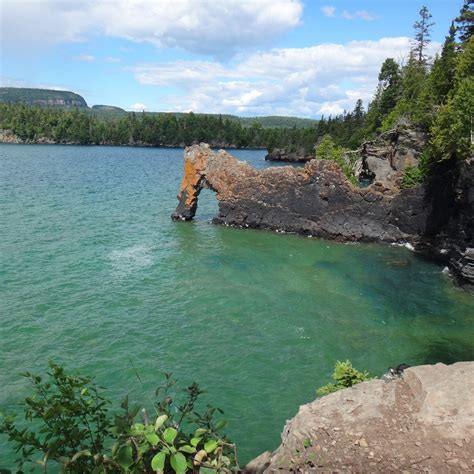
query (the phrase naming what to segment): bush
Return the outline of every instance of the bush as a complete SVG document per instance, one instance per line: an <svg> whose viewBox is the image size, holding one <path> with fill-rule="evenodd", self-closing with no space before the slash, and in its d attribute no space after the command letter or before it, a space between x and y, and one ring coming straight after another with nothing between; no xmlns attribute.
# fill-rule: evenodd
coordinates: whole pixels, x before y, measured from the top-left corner
<svg viewBox="0 0 474 474"><path fill-rule="evenodd" d="M420 167L416 166L408 165L405 169L402 177L401 186L400 184L401 189L405 189L413 187L423 182L425 177Z"/></svg>
<svg viewBox="0 0 474 474"><path fill-rule="evenodd" d="M147 472L170 473L198 472L203 473L216 472L229 473L238 469L234 445L224 436L218 434L225 427L226 421L214 422L214 415L221 410L209 406L203 414L196 413L196 403L202 392L195 383L186 388L183 404L177 403L171 390L175 383L170 374L166 374L166 384L157 389L153 416L149 416L146 410L139 407L131 408L127 397L120 406L121 411L114 416L110 414L111 402L104 398L91 377L69 375L58 364L50 363L47 381L40 376L29 373L23 374L33 383L34 395L26 398L24 404L24 416L27 426L17 426L16 417L1 414L0 433L6 435L20 456L16 461L20 473L33 462L42 466L45 473L50 465L55 471L59 464L63 473L140 473Z"/></svg>
<svg viewBox="0 0 474 474"><path fill-rule="evenodd" d="M326 395L345 388L351 387L361 382L367 381L372 379L367 371L361 372L354 368L349 360L345 361L346 362L336 361L335 368L332 377L336 383L329 383L317 389L317 395Z"/></svg>
<svg viewBox="0 0 474 474"><path fill-rule="evenodd" d="M326 160L335 161L339 166L346 177L353 185L357 185L357 179L354 174L352 167L347 163L345 161L343 157L343 150L340 146L335 145L330 135L325 135L320 143L316 148L316 158Z"/></svg>

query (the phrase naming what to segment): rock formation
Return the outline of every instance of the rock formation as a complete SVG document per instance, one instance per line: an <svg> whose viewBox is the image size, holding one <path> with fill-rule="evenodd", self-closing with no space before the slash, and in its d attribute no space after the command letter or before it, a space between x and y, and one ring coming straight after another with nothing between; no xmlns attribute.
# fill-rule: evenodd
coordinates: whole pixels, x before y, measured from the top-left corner
<svg viewBox="0 0 474 474"><path fill-rule="evenodd" d="M195 214L201 189L208 188L215 191L219 206L219 212L213 222L224 225L273 230L344 241L410 243L450 265L460 282L474 285L474 272L472 268L473 242L472 232L473 180L473 162L466 162L466 168L456 182L458 194L453 191L453 185L442 182L453 178L452 169L440 174L438 183L401 190L392 183L376 181L367 188L354 187L346 178L336 163L322 160L312 160L300 168L290 167L279 167L257 170L222 150L214 152L206 143L185 148L184 174L178 199L180 203L172 217L176 220L191 220ZM445 245L450 249L457 249L454 253L445 249ZM443 240L436 237L443 234Z"/></svg>
<svg viewBox="0 0 474 474"><path fill-rule="evenodd" d="M269 153L265 156L265 160L268 161L286 162L295 163L304 163L309 161L315 158L314 153L315 152L309 153L302 148L295 151L289 152L285 150L275 149Z"/></svg>
<svg viewBox="0 0 474 474"><path fill-rule="evenodd" d="M360 167L362 172L373 179L384 183L397 182L402 176L404 171L407 166L417 166L423 148L426 143L426 133L419 129L410 128L405 126L400 126L379 135L376 139L363 143L358 153L360 154L360 162L356 164L356 167Z"/></svg>
<svg viewBox="0 0 474 474"><path fill-rule="evenodd" d="M245 472L254 473L293 472L426 472L474 472L474 362L460 362L449 366L442 364L419 366L405 370L401 378L390 381L374 380L329 395L300 407L298 414L287 423L282 434L282 444L274 453L266 452L248 464Z"/></svg>

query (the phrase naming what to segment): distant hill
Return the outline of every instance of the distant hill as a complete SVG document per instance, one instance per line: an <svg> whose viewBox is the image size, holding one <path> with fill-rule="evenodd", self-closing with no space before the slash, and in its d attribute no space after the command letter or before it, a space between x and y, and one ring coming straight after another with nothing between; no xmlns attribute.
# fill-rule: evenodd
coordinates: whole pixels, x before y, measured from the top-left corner
<svg viewBox="0 0 474 474"><path fill-rule="evenodd" d="M97 115L104 116L114 116L127 114L127 112L123 109L119 107L107 105L94 105L91 109L92 113Z"/></svg>
<svg viewBox="0 0 474 474"><path fill-rule="evenodd" d="M95 105L89 109L87 104L83 97L70 91L61 91L45 89L0 87L0 103L19 104L38 106L65 108L81 108L90 113L96 116L113 119L130 113L119 107L108 105ZM227 114L221 114L222 118L232 120L239 121L243 127L250 127L257 124L264 128L309 128L314 126L317 122L317 120L303 118L283 116L243 117ZM169 115L168 113L162 112L145 112L146 114L157 115ZM197 114L195 115L204 116L218 117L219 114ZM184 113L176 113L172 112L175 116L180 117L188 115Z"/></svg>
<svg viewBox="0 0 474 474"><path fill-rule="evenodd" d="M75 93L68 91L62 91L46 89L23 88L5 87L0 87L0 102L4 103L32 105L52 107L71 107L88 108L87 104L83 97Z"/></svg>

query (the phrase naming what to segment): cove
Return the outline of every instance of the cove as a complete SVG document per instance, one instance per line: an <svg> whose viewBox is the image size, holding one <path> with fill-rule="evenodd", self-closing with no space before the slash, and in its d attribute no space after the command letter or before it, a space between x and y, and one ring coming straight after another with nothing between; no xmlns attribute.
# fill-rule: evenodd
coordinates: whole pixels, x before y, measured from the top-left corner
<svg viewBox="0 0 474 474"><path fill-rule="evenodd" d="M277 447L284 421L294 415L299 405L315 398L315 389L328 381L336 359L350 359L355 366L380 376L390 365L447 362L474 359L474 298L453 286L440 267L417 257L405 248L374 244L350 245L268 232L235 229L209 224L216 213L215 198L210 191L201 193L195 222L175 223L168 218L174 209L182 171L182 150L108 147L0 145L0 387L0 410L13 409L29 390L18 373L27 370L42 372L49 357L69 368L95 375L114 400L128 394L139 403L151 404L154 388L162 382L161 372L170 371L183 387L194 380L207 390L206 401L224 409L229 436L237 442L241 464L265 450ZM265 151L231 151L256 167L269 166L263 159ZM8 466L14 457L1 440L0 459Z"/></svg>

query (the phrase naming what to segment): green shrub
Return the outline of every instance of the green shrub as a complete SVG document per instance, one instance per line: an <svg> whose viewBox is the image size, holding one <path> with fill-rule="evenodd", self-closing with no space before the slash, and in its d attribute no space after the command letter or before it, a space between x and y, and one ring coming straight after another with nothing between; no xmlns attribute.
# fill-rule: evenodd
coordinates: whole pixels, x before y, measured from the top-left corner
<svg viewBox="0 0 474 474"><path fill-rule="evenodd" d="M141 473L145 472L174 473L194 472L205 473L213 472L230 473L238 469L234 445L224 436L218 434L225 426L225 421L214 422L214 414L221 411L209 406L203 414L196 413L196 403L202 392L195 383L186 388L183 404L176 401L172 389L174 382L170 374L166 374L166 384L157 389L152 417L141 407L130 408L128 397L122 402L119 413L111 414L111 403L103 396L91 377L68 375L60 365L50 363L47 379L28 373L24 374L33 384L34 394L24 400L24 418L26 422L18 425L15 417L1 414L0 433L6 435L20 456L16 462L20 473L35 463L42 466L45 473L50 466L55 472L60 466L61 472L74 473Z"/></svg>
<svg viewBox="0 0 474 474"><path fill-rule="evenodd" d="M334 161L337 163L348 180L355 185L357 184L357 179L354 174L352 167L346 163L343 157L343 151L342 147L337 146L333 141L330 135L326 134L323 138L319 145L316 148L316 158L319 159Z"/></svg>
<svg viewBox="0 0 474 474"><path fill-rule="evenodd" d="M404 189L410 188L422 183L425 177L420 167L416 166L409 165L405 168L400 187Z"/></svg>
<svg viewBox="0 0 474 474"><path fill-rule="evenodd" d="M345 361L346 362L336 361L335 368L332 377L336 383L329 383L317 389L317 395L326 395L357 384L361 382L367 381L372 379L367 371L361 372L354 368L349 360Z"/></svg>

